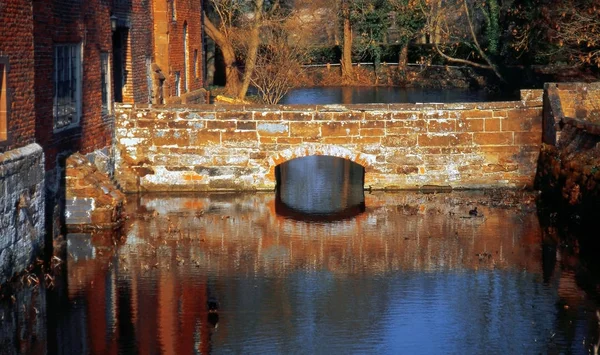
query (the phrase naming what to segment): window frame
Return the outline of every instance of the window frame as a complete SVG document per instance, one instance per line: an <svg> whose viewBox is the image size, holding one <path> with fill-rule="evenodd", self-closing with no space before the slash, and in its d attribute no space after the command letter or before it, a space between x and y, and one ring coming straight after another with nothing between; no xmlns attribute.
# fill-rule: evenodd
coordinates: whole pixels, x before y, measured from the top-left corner
<svg viewBox="0 0 600 355"><path fill-rule="evenodd" d="M174 74L174 85L175 93L174 93L176 97L180 97L181 95L181 76L180 71L175 71Z"/></svg>
<svg viewBox="0 0 600 355"><path fill-rule="evenodd" d="M101 79L102 105L102 115L109 115L113 113L113 106L112 83L111 62L110 60L112 56L110 52L100 52Z"/></svg>
<svg viewBox="0 0 600 355"><path fill-rule="evenodd" d="M83 70L83 49L81 41L80 43L58 43L54 44L53 53L54 64L53 73L53 128L54 132L62 131L68 129L79 126L82 114L82 92ZM70 104L59 104L59 92L65 89L60 87L61 83L68 83L69 87L65 88L71 92ZM68 63L64 64L64 56L59 62L60 48L68 48ZM60 106L67 108L72 105L72 112L67 114L59 115ZM68 78L65 78L65 69L68 69ZM62 118L71 115L71 120ZM62 74L63 78L59 81L59 74ZM65 94L61 99L65 100Z"/></svg>
<svg viewBox="0 0 600 355"><path fill-rule="evenodd" d="M8 126L9 126L11 103L10 90L8 86L8 79L10 68L9 60L8 56L0 56L0 144L4 144L9 141Z"/></svg>

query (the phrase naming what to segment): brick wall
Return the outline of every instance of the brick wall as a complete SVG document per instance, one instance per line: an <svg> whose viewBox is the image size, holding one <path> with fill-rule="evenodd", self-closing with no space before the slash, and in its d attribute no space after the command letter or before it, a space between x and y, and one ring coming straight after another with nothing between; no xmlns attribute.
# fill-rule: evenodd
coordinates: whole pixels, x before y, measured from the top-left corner
<svg viewBox="0 0 600 355"><path fill-rule="evenodd" d="M125 68L127 72L125 85L123 89L123 102L129 103L133 102L144 103L149 103L149 90L147 78L147 61L152 62L152 50L153 46L152 25L153 21L152 14L152 5L151 1L145 0L126 0L122 1L115 1L113 8L113 15L117 17L118 26L127 31L127 47L125 55Z"/></svg>
<svg viewBox="0 0 600 355"><path fill-rule="evenodd" d="M110 20L111 5L101 0L90 0L84 1L74 0L54 1L46 0L33 2L34 18L35 60L35 89L36 139L44 148L46 156L46 167L48 171L55 167L60 154L76 151L88 153L111 145L113 115L102 115L100 53L112 51ZM83 73L82 84L82 113L79 126L58 132L53 129L54 51L55 44L75 44L83 43L83 54L82 63Z"/></svg>
<svg viewBox="0 0 600 355"><path fill-rule="evenodd" d="M348 159L363 165L366 171L365 184L375 189L404 189L432 185L450 186L458 188L505 187L532 186L542 133L542 90L522 90L522 101L448 104L410 104L254 106L199 105L158 107L122 105L117 110L116 152L117 178L126 191L153 190L241 190L272 189L275 184L274 170L277 165L293 158L309 155L330 155Z"/></svg>
<svg viewBox="0 0 600 355"><path fill-rule="evenodd" d="M0 116L7 124L8 139L0 139L0 153L32 143L35 141L34 107L34 65L33 42L33 19L31 2L23 0L1 0L0 6L0 62L6 73L6 87L0 89L5 90L8 101L8 109L5 117Z"/></svg>
<svg viewBox="0 0 600 355"><path fill-rule="evenodd" d="M203 48L202 35L202 15L201 0L177 0L175 4L175 15L173 15L173 9L170 2L155 3L153 15L154 27L154 50L156 54L156 62L161 68L166 77L164 85L164 95L166 99L176 96L175 73L180 72L180 90L181 94L198 90L203 87L203 75L202 52ZM186 71L184 64L185 53L184 44L184 27L187 27L187 43L188 63ZM187 91L185 85L186 79L188 84ZM197 56L194 55L197 50Z"/></svg>

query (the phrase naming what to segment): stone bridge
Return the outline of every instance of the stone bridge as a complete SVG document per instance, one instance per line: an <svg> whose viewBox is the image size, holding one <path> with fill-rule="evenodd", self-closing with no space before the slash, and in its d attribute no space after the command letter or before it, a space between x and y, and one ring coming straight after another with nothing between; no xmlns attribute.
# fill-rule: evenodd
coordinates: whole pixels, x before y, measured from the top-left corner
<svg viewBox="0 0 600 355"><path fill-rule="evenodd" d="M517 187L532 186L542 139L542 90L522 90L520 101L473 103L429 104L297 105L189 105L183 106L121 105L117 107L116 134L116 177L124 191L208 191L231 190L272 190L275 186L275 167L288 160L309 155L329 155L353 161L365 167L365 185L375 189L414 189L432 185L456 188Z"/></svg>

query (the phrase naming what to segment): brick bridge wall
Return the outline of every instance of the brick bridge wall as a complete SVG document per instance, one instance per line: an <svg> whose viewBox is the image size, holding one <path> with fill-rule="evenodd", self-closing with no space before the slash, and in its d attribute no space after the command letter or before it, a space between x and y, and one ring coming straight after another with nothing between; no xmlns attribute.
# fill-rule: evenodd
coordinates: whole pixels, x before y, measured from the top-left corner
<svg viewBox="0 0 600 355"><path fill-rule="evenodd" d="M275 169L277 165L294 158L312 155L329 155L349 159L365 167L365 185L375 189L412 189L430 185L450 186L454 188L517 187L532 186L542 137L542 90L522 90L520 101L477 103L431 104L312 105L270 106L248 105L229 106L219 105L176 106L121 105L117 108L116 137L117 179L125 191L200 191L273 189L275 185Z"/></svg>

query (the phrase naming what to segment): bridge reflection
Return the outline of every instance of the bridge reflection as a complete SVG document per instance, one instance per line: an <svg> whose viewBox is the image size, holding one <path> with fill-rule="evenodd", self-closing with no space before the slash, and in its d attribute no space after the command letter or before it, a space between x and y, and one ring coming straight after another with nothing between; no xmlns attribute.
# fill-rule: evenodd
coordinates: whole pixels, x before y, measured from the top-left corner
<svg viewBox="0 0 600 355"><path fill-rule="evenodd" d="M360 165L345 159L329 156L309 156L290 160L276 167L276 177L277 183L275 205L277 214L300 220L323 221L333 221L342 219L351 218L365 211L364 188L364 168Z"/></svg>
<svg viewBox="0 0 600 355"><path fill-rule="evenodd" d="M304 330L291 325L299 314L318 312L313 299L323 299L328 310L319 321L339 327L343 323L351 328L339 332L354 334L355 341L363 341L376 325L359 319L343 322L362 305L369 304L368 314L385 314L393 311L391 294L402 294L406 301L413 300L405 288L414 283L431 282L417 277L419 273L444 272L442 284L448 302L455 303L455 309L466 311L472 306L451 294L464 289L459 278L453 282L451 276L484 269L542 278L541 231L534 211L515 212L506 209L481 207L485 218L466 218L473 200L491 204L480 196L458 197L454 194L425 195L414 193L397 194L366 194L366 211L353 218L323 223L309 223L275 214L276 200L272 194L187 196L172 197L144 196L129 205L131 220L121 234L92 240L93 257L69 261L68 293L71 304L70 319L85 319L82 329L91 353L141 352L186 353L209 353L215 344L223 345L251 336L253 324L278 324L289 318L290 326L271 328L269 333L255 336L298 339ZM499 274L485 273L479 278L493 301L477 312L491 312L494 307L502 307L493 296L505 288L520 291L511 293L515 305L527 305L539 290L521 289L525 280L497 278ZM219 310L219 323L210 317L208 300L213 297L226 306ZM532 308L523 306L520 315L545 311L544 304ZM480 318L472 327L487 328L486 317ZM243 352L244 348L232 347L222 351ZM392 273L396 273L392 283L385 281ZM114 248L112 236L122 245ZM367 273L369 282L358 282ZM263 344L260 349L278 351ZM485 275L497 275L484 282ZM470 327L471 320L460 326Z"/></svg>

